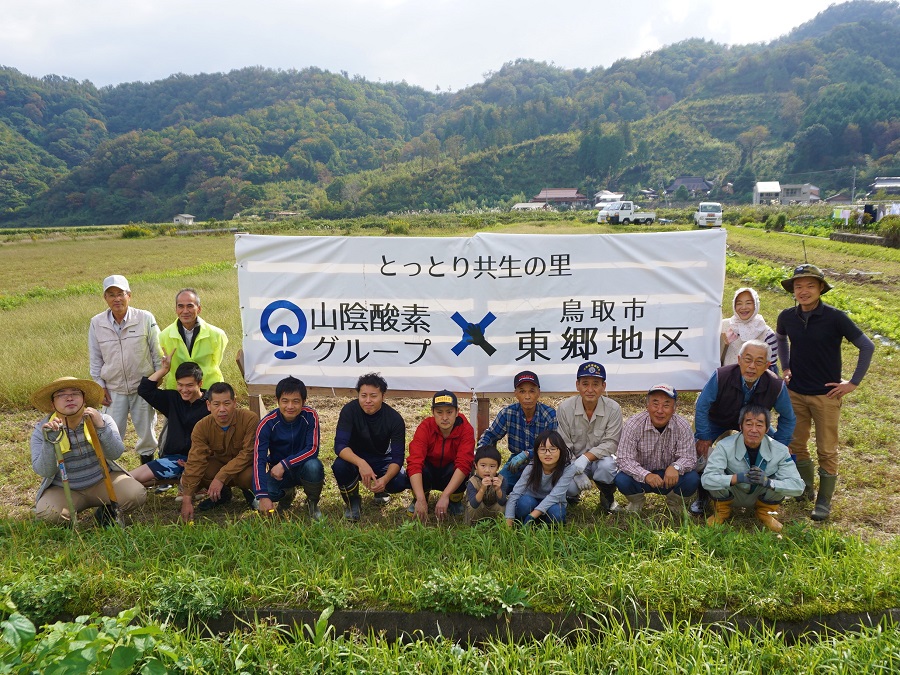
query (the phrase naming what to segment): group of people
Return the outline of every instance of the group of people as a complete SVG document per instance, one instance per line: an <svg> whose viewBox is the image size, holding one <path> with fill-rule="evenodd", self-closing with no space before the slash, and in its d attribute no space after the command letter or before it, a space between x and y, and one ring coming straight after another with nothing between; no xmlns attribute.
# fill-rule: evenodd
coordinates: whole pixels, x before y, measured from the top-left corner
<svg viewBox="0 0 900 675"><path fill-rule="evenodd" d="M753 509L762 525L780 532L779 505L788 496L815 500L812 519L828 519L837 477L838 425L841 399L860 385L875 347L846 314L820 301L831 288L818 268L804 263L782 284L797 303L780 313L774 332L760 316L758 295L750 288L739 289L733 301L734 315L722 323L722 362L697 397L693 425L678 412L678 391L664 382L648 389L644 410L624 421L620 405L606 395L608 373L601 363L586 361L575 372L575 395L563 400L556 409L540 401L540 381L535 371L521 371L512 380L516 402L503 408L479 439L450 390L435 392L430 415L418 425L407 448L405 420L385 399L387 381L375 372L359 377L356 397L341 408L335 432L332 472L344 505L345 520L361 520L361 486L382 506L395 494L410 491L409 516L425 522L463 516L467 522L504 517L507 523L565 523L567 509L596 486L604 512L617 512L616 490L626 497L625 511L640 513L647 493L662 494L672 512L709 513L709 525L725 523L736 506ZM37 517L56 523L72 522L77 512L93 507L99 523L108 524L145 503L147 488L177 484L183 520L193 520L195 496L206 495L195 507L204 512L231 501L234 486L240 489L248 505L264 514L284 512L302 489L310 519L321 520L320 500L326 471L320 456L320 423L303 381L286 376L275 387L276 407L262 418L238 406L233 388L223 380L220 366L227 340L224 332L200 319L200 297L193 288L176 293L176 321L160 332L151 313L130 307L131 289L122 275L105 278L102 289L109 309L91 319L89 338L91 379L60 378L36 391L32 401L47 416L36 424L31 442L33 468L43 479L35 504ZM115 462L125 450L120 436L130 413L142 465L129 472ZM860 350L854 375L842 380L841 345L845 338ZM818 492L807 443L814 424L819 468ZM167 417L156 459L155 412ZM505 463L497 446L504 437L510 454Z"/></svg>

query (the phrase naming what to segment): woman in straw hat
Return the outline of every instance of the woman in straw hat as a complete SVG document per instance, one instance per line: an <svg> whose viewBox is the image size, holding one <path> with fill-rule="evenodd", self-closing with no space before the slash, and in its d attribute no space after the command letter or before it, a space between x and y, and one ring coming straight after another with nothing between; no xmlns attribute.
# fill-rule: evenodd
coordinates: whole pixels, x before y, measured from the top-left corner
<svg viewBox="0 0 900 675"><path fill-rule="evenodd" d="M127 513L141 506L146 501L146 492L143 486L113 461L124 453L124 446L115 423L111 417L97 410L103 398L103 389L91 380L63 376L36 391L31 398L34 407L48 414L36 424L30 443L33 470L44 478L37 493L35 512L38 518L56 524L71 523L70 502L76 513L95 506L97 520L102 525L111 525L116 516L110 506L114 496L122 513ZM106 458L113 490L106 485L104 468L99 461L100 453ZM65 470L66 486L57 458L56 445L60 446Z"/></svg>

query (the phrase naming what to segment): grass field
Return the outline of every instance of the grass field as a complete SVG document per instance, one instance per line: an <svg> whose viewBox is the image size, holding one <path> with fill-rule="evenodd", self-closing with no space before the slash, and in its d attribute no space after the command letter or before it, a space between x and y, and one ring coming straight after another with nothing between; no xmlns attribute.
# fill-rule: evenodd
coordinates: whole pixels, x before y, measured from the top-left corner
<svg viewBox="0 0 900 675"><path fill-rule="evenodd" d="M241 334L231 235L122 240L102 233L92 237L0 244L0 520L0 588L24 610L43 621L58 614L90 613L104 605L144 607L143 621L165 618L158 608L180 607L197 616L240 607L387 608L415 610L440 601L409 590L442 584L451 596L468 597L471 579L481 580L538 611L631 605L688 613L719 607L769 617L804 617L837 611L868 611L900 606L900 469L897 465L899 392L893 385L900 373L897 348L880 343L864 385L845 400L841 431L841 476L830 523L815 527L799 504L786 504L784 538L759 530L749 514L724 531L707 529L698 521L670 521L661 500L651 500L642 518L598 517L595 493L570 511L570 524L562 531L524 534L495 527L423 527L406 522L404 497L379 510L365 501L363 527L347 527L340 522L341 504L329 472L323 502L327 522L312 527L302 515L302 502L282 522L264 523L235 503L190 529L176 523L178 507L171 495L153 495L128 531L101 531L86 517L76 532L45 527L29 519L38 482L28 463L28 438L38 414L26 403L31 392L54 376L87 373L86 335L89 318L104 308L98 285L104 275L124 272L133 284L133 305L153 311L162 326L172 322L174 291L189 285L200 289L204 318L225 329L231 339L225 360L225 379L241 382L234 360ZM618 669L622 672L679 672L674 659L662 656L668 645L684 659L684 673L706 660L712 672L726 672L730 654L748 653L747 672L837 672L871 672L865 663L899 663L897 632L889 625L884 631L807 645L786 646L777 635L711 634L687 626L617 642L580 636L564 643L552 638L519 650L501 642L469 650L438 642L422 646L420 672L481 672L481 659L491 662L482 672L584 672ZM737 286L754 285L760 290L763 314L770 322L792 299L773 284L806 255L838 283L835 293L870 336L877 332L893 342L891 321L900 315L900 251L729 227L729 262L748 278L726 278L725 307ZM256 664L248 672L264 671L263 663L289 652L298 664L317 657L322 665L342 653L350 662L365 658L411 673L411 654L360 637L285 642L269 628L257 627L241 656L233 636L208 643L179 631L165 639L189 642L197 663L190 672L227 672L240 658ZM314 398L323 426L322 459L329 467L336 415L346 399ZM560 233L598 231L591 222L500 224L493 231ZM392 399L411 429L428 413L427 400ZM415 228L410 235L470 235L463 229ZM626 416L641 409L640 397L620 397ZM680 399L680 413L692 417L692 395ZM845 376L855 362L855 349L845 346ZM125 464L132 467L137 459L129 452ZM451 663L440 671L428 664Z"/></svg>

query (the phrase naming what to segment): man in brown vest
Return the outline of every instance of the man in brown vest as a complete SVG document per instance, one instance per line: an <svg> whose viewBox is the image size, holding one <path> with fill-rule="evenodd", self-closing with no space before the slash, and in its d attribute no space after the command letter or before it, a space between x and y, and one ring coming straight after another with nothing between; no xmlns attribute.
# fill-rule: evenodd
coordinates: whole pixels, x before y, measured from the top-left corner
<svg viewBox="0 0 900 675"><path fill-rule="evenodd" d="M710 448L715 440L730 431L740 431L738 416L744 405L755 404L778 413L777 429L769 429L767 434L784 445L790 444L796 420L788 391L782 379L768 369L771 358L770 349L766 343L758 340L750 340L743 345L739 354L738 363L718 368L704 387L697 399L695 410L695 436L698 461L698 471L702 471ZM691 508L693 515L703 514L707 497L703 489Z"/></svg>

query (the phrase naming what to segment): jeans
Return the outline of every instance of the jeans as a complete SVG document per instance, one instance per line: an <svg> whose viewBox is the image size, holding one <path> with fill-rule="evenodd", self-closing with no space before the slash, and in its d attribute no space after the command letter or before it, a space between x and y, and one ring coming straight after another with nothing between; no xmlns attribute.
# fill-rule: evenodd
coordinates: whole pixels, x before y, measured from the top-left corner
<svg viewBox="0 0 900 675"><path fill-rule="evenodd" d="M615 484L621 493L626 496L641 493L667 494L673 492L684 497L688 497L696 492L700 483L700 475L695 471L689 471L682 475L674 487L668 489L663 487L654 488L644 482L640 482L623 472L619 472L615 479ZM665 470L650 472L664 478Z"/></svg>
<svg viewBox="0 0 900 675"><path fill-rule="evenodd" d="M437 467L426 462L423 465L421 474L423 489L426 495L433 490L439 490L443 491L447 486L455 471L455 464L450 464L443 467ZM453 494L464 494L466 487L465 480L457 489Z"/></svg>
<svg viewBox="0 0 900 675"><path fill-rule="evenodd" d="M267 476L267 491L270 499L274 502L280 501L284 496L286 490L292 487L302 486L302 482L318 484L324 483L325 472L323 463L316 457L312 457L297 466L286 469L282 479L275 479L270 472Z"/></svg>
<svg viewBox="0 0 900 675"><path fill-rule="evenodd" d="M515 518L524 524L531 522L536 522L544 524L564 524L566 519L566 504L555 504L549 507L547 511L537 519L533 518L530 514L538 505L543 500L532 496L523 494L518 499L515 506Z"/></svg>
<svg viewBox="0 0 900 675"><path fill-rule="evenodd" d="M337 484L342 491L350 491L359 483L360 477L358 467L338 457L334 461L332 468ZM391 457L379 457L361 456L370 466L378 478L385 475L391 462ZM386 492L396 494L410 488L408 477L405 471L401 470L385 487Z"/></svg>

